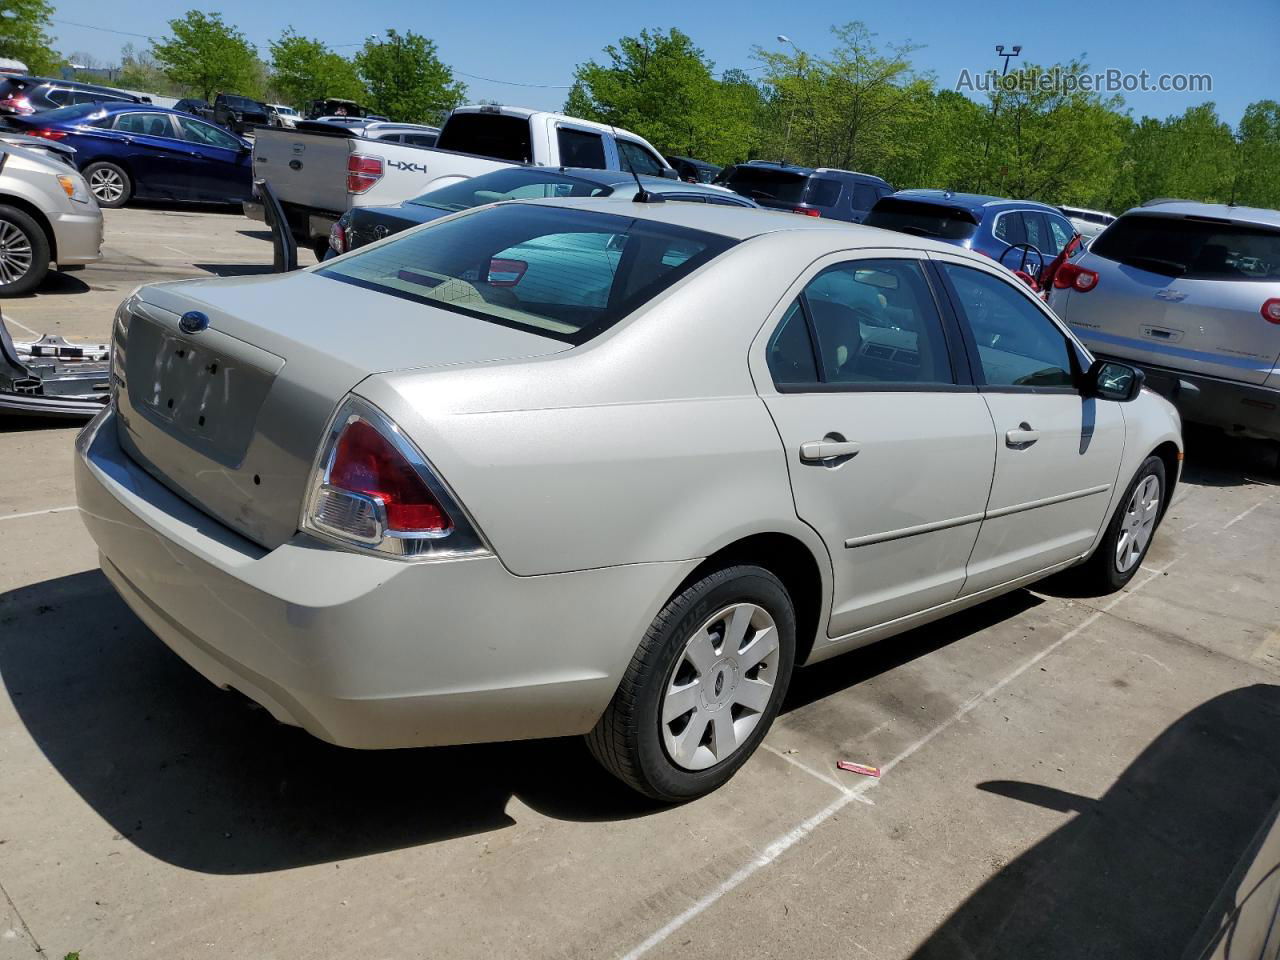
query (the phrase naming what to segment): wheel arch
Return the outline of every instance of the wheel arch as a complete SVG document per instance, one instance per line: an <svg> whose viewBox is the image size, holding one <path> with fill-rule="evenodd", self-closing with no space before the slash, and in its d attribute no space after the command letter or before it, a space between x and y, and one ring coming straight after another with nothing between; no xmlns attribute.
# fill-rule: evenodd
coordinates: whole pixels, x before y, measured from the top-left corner
<svg viewBox="0 0 1280 960"><path fill-rule="evenodd" d="M0 194L0 205L10 206L20 210L32 218L41 229L49 245L51 262L57 262L57 249L56 238L50 222L44 212L28 200L10 193Z"/></svg>
<svg viewBox="0 0 1280 960"><path fill-rule="evenodd" d="M1166 477L1166 490L1161 507L1160 513L1162 519L1172 502L1175 488L1179 478L1179 469L1182 452L1176 443L1171 440L1165 440L1154 448L1149 455L1158 457L1164 465Z"/></svg>

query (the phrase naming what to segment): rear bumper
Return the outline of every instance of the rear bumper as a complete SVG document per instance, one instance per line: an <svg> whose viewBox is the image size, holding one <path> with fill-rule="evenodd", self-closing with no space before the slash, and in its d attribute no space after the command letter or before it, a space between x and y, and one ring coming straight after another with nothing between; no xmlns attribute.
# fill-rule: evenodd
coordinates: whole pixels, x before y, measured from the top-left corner
<svg viewBox="0 0 1280 960"><path fill-rule="evenodd" d="M1280 440L1280 389L1193 374L1141 362L1137 362L1147 375L1147 385L1174 403L1184 420L1219 427L1231 433L1265 439ZM1124 363L1135 364L1133 360L1116 357Z"/></svg>
<svg viewBox="0 0 1280 960"><path fill-rule="evenodd" d="M59 266L86 264L100 260L103 237L103 218L100 209L85 204L83 213L79 210L55 215L50 220L56 243L56 261Z"/></svg>
<svg viewBox="0 0 1280 960"><path fill-rule="evenodd" d="M582 734L596 724L652 616L697 561L633 565L538 577L515 577L494 557L409 564L327 548L302 535L272 551L265 551L219 524L163 487L123 453L116 440L114 411L109 409L84 430L77 442L76 483L81 516L99 548L104 573L133 611L166 644L214 684L237 689L265 707L277 718L339 745L363 748L405 747Z"/></svg>

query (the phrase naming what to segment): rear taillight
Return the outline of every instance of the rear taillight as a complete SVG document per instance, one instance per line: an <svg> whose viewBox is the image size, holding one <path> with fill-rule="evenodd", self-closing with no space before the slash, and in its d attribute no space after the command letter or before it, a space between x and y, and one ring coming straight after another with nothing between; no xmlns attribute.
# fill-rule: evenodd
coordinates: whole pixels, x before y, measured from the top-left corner
<svg viewBox="0 0 1280 960"><path fill-rule="evenodd" d="M314 474L301 528L347 546L405 559L468 555L485 552L484 544L447 488L418 450L386 415L360 398L348 397L329 427Z"/></svg>
<svg viewBox="0 0 1280 960"><path fill-rule="evenodd" d="M1095 288L1099 281L1099 274L1071 263L1063 263L1057 270L1053 278L1053 286L1057 289L1071 288L1079 292L1088 292Z"/></svg>
<svg viewBox="0 0 1280 960"><path fill-rule="evenodd" d="M329 245L336 253L341 254L347 252L347 240L345 226L341 218L331 226L329 237Z"/></svg>
<svg viewBox="0 0 1280 960"><path fill-rule="evenodd" d="M812 217L820 217L821 215L819 210L811 208L802 208L798 207L792 209L791 212Z"/></svg>
<svg viewBox="0 0 1280 960"><path fill-rule="evenodd" d="M1280 298L1271 298L1264 302L1260 310L1261 316L1270 323L1275 324L1280 324Z"/></svg>
<svg viewBox="0 0 1280 960"><path fill-rule="evenodd" d="M526 272L528 265L526 261L501 258L491 258L487 278L488 284L492 286L510 287L516 285Z"/></svg>
<svg viewBox="0 0 1280 960"><path fill-rule="evenodd" d="M46 128L25 131L28 135L42 138L54 141L62 140L68 135L67 132Z"/></svg>
<svg viewBox="0 0 1280 960"><path fill-rule="evenodd" d="M34 113L35 111L27 97L19 95L15 95L7 98L0 98L0 108L6 108L12 110L16 113L26 115Z"/></svg>
<svg viewBox="0 0 1280 960"><path fill-rule="evenodd" d="M382 157L359 154L352 154L348 157L347 170L347 192L354 194L361 194L373 187L382 177L384 173L384 161Z"/></svg>

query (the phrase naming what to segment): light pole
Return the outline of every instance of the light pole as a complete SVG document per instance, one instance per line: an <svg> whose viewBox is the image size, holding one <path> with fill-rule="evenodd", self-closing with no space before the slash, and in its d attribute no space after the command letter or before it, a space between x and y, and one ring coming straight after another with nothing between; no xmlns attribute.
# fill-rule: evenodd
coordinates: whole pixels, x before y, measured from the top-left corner
<svg viewBox="0 0 1280 960"><path fill-rule="evenodd" d="M789 140L795 112L797 98L793 97L784 139L784 144L780 159L780 164L785 166L786 162L785 156L789 145ZM803 53L790 38L779 33L776 38L778 42L791 45L796 54L797 60L797 79L803 83L802 63Z"/></svg>
<svg viewBox="0 0 1280 960"><path fill-rule="evenodd" d="M999 95L1002 90L998 88L993 94L992 100L993 108L984 143L983 164L981 170L979 183L977 188L979 192L984 188L986 169L989 153L990 143L999 106ZM996 44L995 51L997 56L1003 57L1004 61L1001 77L1006 76L1009 68L1010 60L1019 56L1022 49L1021 45L1013 45L1011 51L1007 53L1003 44Z"/></svg>

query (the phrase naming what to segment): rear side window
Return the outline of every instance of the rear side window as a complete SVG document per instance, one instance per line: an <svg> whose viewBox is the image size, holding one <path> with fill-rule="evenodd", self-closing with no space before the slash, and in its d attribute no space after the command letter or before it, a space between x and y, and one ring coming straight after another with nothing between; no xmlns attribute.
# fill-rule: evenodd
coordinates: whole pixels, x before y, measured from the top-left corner
<svg viewBox="0 0 1280 960"><path fill-rule="evenodd" d="M827 207L834 206L839 200L842 186L839 181L817 177L812 177L809 182L805 200L808 204Z"/></svg>
<svg viewBox="0 0 1280 960"><path fill-rule="evenodd" d="M532 153L529 122L527 118L487 113L454 113L447 120L437 141L438 148L484 156L494 159L525 163L532 161Z"/></svg>
<svg viewBox="0 0 1280 960"><path fill-rule="evenodd" d="M974 214L962 208L915 201L891 196L879 200L864 222L865 224L915 235L952 241L968 239L976 231L978 221Z"/></svg>
<svg viewBox="0 0 1280 960"><path fill-rule="evenodd" d="M1090 246L1090 252L1104 258L1170 277L1210 280L1245 280L1280 281L1280 230L1236 224L1224 220L1174 217L1145 214L1128 214L1111 223Z"/></svg>
<svg viewBox="0 0 1280 960"><path fill-rule="evenodd" d="M875 204L879 197L875 188L868 184L858 183L853 186L852 197L852 207L856 210L870 210Z"/></svg>
<svg viewBox="0 0 1280 960"><path fill-rule="evenodd" d="M320 275L382 293L576 344L586 342L734 244L733 239L683 227L586 210L523 204L494 206L457 219L443 221L362 250L317 271Z"/></svg>
<svg viewBox="0 0 1280 960"><path fill-rule="evenodd" d="M1026 242L1026 234L1022 214L1018 212L1009 212L999 216L994 226L993 233L995 237L1009 244L1020 244Z"/></svg>
<svg viewBox="0 0 1280 960"><path fill-rule="evenodd" d="M171 138L173 134L168 115L151 113L129 113L116 116L115 129L119 131L149 136Z"/></svg>
<svg viewBox="0 0 1280 960"><path fill-rule="evenodd" d="M603 142L603 137L599 134L561 126L557 132L558 144L561 166L594 169L605 169L607 165Z"/></svg>

